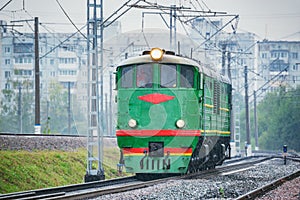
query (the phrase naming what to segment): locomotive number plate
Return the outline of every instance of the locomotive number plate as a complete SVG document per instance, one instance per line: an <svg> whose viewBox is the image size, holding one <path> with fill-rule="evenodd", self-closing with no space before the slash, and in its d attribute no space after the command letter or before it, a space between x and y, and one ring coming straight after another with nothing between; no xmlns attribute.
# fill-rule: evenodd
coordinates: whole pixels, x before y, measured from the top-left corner
<svg viewBox="0 0 300 200"><path fill-rule="evenodd" d="M164 155L164 142L149 142L149 156L152 157L163 157Z"/></svg>

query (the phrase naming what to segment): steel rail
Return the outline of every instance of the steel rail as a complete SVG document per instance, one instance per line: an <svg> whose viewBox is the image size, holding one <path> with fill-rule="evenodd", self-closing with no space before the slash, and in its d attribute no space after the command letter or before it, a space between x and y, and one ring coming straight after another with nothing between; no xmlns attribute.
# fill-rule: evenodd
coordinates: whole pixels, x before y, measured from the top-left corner
<svg viewBox="0 0 300 200"><path fill-rule="evenodd" d="M89 182L88 183L76 184L64 186L49 188L34 190L19 192L0 195L0 200L17 199L40 199L55 198L50 196L52 195L57 196L67 195L66 194L76 191L81 190L85 190L93 188L99 188L113 185L118 184L122 184L132 182L137 180L135 176L129 176L127 177L119 178L101 181Z"/></svg>
<svg viewBox="0 0 300 200"><path fill-rule="evenodd" d="M254 161L247 161L243 163L223 165L217 168L205 171L201 171L196 173L189 174L181 176L181 178L185 179L198 178L204 178L213 176L228 172L244 169L246 169L245 170L254 165L268 160L273 159L273 157L263 157L265 158L258 159ZM240 162L242 161L238 161L236 162Z"/></svg>
<svg viewBox="0 0 300 200"><path fill-rule="evenodd" d="M263 195L272 190L273 190L284 183L284 182L289 181L296 178L300 176L300 170L299 170L296 172L291 174L284 177L278 179L270 183L259 188L249 192L237 198L237 200L255 199L255 198Z"/></svg>

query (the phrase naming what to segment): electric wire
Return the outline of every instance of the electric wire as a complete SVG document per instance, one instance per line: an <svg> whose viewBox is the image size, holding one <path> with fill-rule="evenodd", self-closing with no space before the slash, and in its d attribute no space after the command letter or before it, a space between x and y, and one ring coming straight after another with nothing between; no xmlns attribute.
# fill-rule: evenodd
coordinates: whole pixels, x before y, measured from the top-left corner
<svg viewBox="0 0 300 200"><path fill-rule="evenodd" d="M1 7L0 10L1 11L13 1L11 0L9 0L6 4Z"/></svg>
<svg viewBox="0 0 300 200"><path fill-rule="evenodd" d="M78 29L78 28L69 16L65 10L59 2L59 0L56 0L57 3L64 14L68 19L73 26L74 26L78 33L79 33L86 39L88 38L82 33L80 29Z"/></svg>

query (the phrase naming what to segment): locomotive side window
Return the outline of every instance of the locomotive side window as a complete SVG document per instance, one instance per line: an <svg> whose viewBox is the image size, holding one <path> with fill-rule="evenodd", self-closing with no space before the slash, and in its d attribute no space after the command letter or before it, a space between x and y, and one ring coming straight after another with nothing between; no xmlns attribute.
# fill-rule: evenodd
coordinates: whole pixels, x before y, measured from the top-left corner
<svg viewBox="0 0 300 200"><path fill-rule="evenodd" d="M161 65L160 68L160 83L161 87L171 88L175 88L177 85L177 80L176 65Z"/></svg>
<svg viewBox="0 0 300 200"><path fill-rule="evenodd" d="M121 87L126 88L132 88L133 86L133 67L131 66L127 67L123 67L122 69L121 76Z"/></svg>
<svg viewBox="0 0 300 200"><path fill-rule="evenodd" d="M153 69L152 65L148 64L144 64L142 65L138 65L136 68L136 85L137 87L146 88L152 88L153 80Z"/></svg>
<svg viewBox="0 0 300 200"><path fill-rule="evenodd" d="M194 68L189 66L181 66L180 73L180 87L188 88L192 88L194 85Z"/></svg>

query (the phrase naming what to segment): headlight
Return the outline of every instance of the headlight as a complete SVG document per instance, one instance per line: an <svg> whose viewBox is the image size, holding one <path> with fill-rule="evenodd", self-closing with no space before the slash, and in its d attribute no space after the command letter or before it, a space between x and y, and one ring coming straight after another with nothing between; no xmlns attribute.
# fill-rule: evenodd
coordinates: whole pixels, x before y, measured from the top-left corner
<svg viewBox="0 0 300 200"><path fill-rule="evenodd" d="M133 119L130 119L128 122L129 127L134 128L137 126L137 121Z"/></svg>
<svg viewBox="0 0 300 200"><path fill-rule="evenodd" d="M153 60L158 61L162 59L164 52L162 49L158 48L152 48L150 52L150 55Z"/></svg>
<svg viewBox="0 0 300 200"><path fill-rule="evenodd" d="M176 126L179 128L183 128L185 125L185 121L181 119L176 121Z"/></svg>

